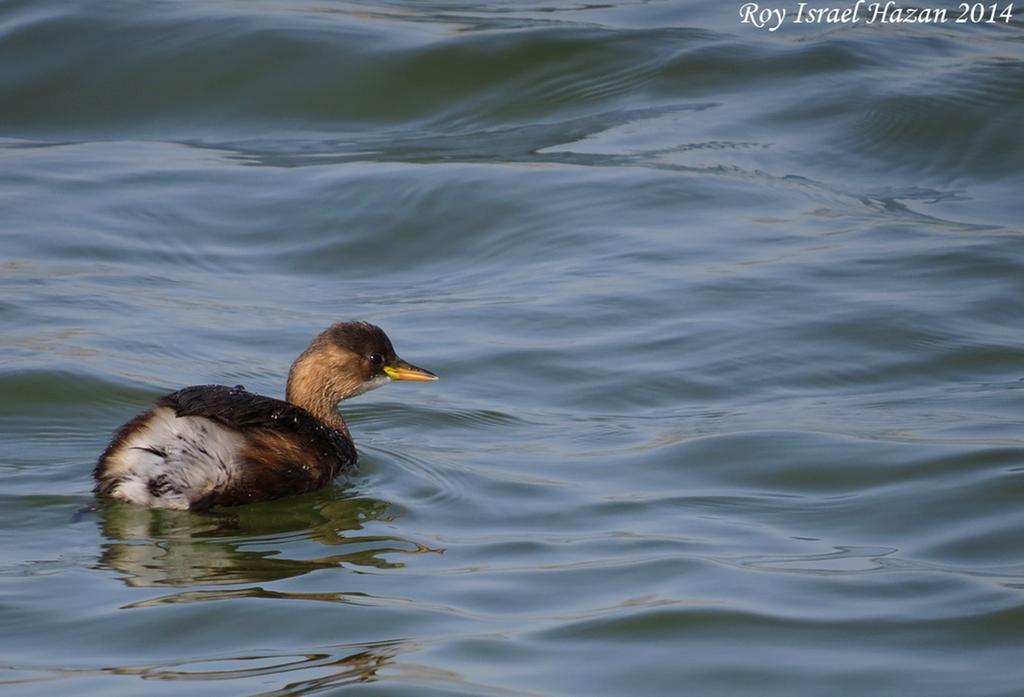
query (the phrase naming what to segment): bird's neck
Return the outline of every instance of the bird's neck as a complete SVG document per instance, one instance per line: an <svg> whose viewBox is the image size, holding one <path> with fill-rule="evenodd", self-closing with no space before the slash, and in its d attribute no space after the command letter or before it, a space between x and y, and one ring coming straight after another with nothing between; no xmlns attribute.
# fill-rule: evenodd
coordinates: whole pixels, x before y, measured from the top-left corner
<svg viewBox="0 0 1024 697"><path fill-rule="evenodd" d="M303 408L326 425L340 433L351 441L351 436L347 426L337 407L343 397L339 395L335 385L316 365L299 360L293 365L289 374L286 391L286 400L290 403Z"/></svg>
<svg viewBox="0 0 1024 697"><path fill-rule="evenodd" d="M337 408L337 403L332 403L329 399L295 400L288 398L289 402L306 410L324 424L344 435L347 439L351 440L351 436L346 423Z"/></svg>

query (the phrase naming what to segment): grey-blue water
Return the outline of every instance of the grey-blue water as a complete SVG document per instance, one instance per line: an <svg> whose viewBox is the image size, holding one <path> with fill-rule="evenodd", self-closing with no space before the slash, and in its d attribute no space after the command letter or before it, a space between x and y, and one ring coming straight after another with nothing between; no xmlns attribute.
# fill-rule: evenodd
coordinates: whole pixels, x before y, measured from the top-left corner
<svg viewBox="0 0 1024 697"><path fill-rule="evenodd" d="M1024 690L1024 6L1012 8L1013 22L954 24L955 2L947 24L795 24L796 2L778 32L740 23L739 2L147 2L0 2L0 693L15 695L512 695L1008 696ZM403 357L442 375L437 384L393 384L342 405L362 457L358 475L313 494L202 514L161 512L93 499L91 469L114 430L164 392L215 381L281 397L290 361L330 322L359 318L382 325Z"/></svg>

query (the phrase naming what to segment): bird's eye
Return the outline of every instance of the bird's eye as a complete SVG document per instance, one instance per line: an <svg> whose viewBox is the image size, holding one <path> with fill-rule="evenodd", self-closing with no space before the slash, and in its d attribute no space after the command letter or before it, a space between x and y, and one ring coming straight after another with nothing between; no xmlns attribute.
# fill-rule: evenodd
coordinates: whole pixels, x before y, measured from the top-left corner
<svg viewBox="0 0 1024 697"><path fill-rule="evenodd" d="M370 363L376 366L381 366L383 363L383 358L381 354L377 353L374 353L369 355L368 359Z"/></svg>

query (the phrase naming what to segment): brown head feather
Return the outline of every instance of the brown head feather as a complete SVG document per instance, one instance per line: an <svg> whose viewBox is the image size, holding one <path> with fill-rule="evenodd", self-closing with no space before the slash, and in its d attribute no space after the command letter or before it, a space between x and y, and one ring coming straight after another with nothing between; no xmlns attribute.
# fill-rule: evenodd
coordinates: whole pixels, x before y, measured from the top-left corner
<svg viewBox="0 0 1024 697"><path fill-rule="evenodd" d="M390 340L378 326L364 322L341 322L333 325L319 334L293 364L289 373L286 394L287 401L301 406L325 422L347 434L347 429L336 410L338 402L362 393L388 379L382 368L398 359Z"/></svg>

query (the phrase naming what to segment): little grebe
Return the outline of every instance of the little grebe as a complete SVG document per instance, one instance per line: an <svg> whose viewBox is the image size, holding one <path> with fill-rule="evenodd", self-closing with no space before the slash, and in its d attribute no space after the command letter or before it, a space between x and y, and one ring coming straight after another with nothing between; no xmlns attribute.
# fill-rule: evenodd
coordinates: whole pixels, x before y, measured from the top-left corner
<svg viewBox="0 0 1024 697"><path fill-rule="evenodd" d="M136 504L169 509L203 510L215 505L231 506L319 489L343 471L353 470L357 456L348 428L337 410L339 402L394 380L434 381L438 377L399 358L386 334L379 327L365 322L337 323L321 333L293 363L288 376L285 401L253 394L240 387L213 385L191 386L158 399L154 407L122 426L100 458L95 470L95 492Z"/></svg>

